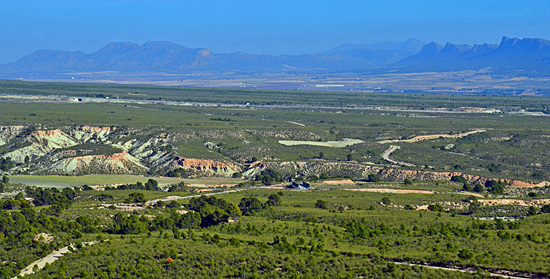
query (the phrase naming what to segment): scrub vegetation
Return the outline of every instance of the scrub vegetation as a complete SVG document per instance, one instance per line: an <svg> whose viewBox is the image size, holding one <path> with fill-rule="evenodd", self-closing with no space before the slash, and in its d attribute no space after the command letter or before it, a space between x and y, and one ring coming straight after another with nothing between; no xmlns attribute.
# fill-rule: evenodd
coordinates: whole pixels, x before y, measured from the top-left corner
<svg viewBox="0 0 550 279"><path fill-rule="evenodd" d="M486 278L492 273L532 278L549 278L550 212L549 164L550 120L538 109L550 103L548 98L383 94L352 92L300 92L82 84L34 83L0 81L0 93L23 96L24 101L7 98L0 105L0 169L2 173L0 208L0 278L11 278L55 250L68 247L69 252L26 278L181 278L200 277L281 278ZM58 162L86 162L86 168L73 168L74 173L65 172ZM470 108L497 109L500 113L476 113L466 111ZM392 146L398 146L387 157L381 155ZM102 161L110 164L111 168L101 168ZM286 146L286 142L307 144ZM465 136L455 136L479 130Z"/></svg>

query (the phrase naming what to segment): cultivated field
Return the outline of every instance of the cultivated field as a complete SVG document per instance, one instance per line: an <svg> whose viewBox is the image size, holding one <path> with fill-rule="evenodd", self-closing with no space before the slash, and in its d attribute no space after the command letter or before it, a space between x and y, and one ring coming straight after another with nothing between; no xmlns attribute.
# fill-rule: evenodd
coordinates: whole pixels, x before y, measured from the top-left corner
<svg viewBox="0 0 550 279"><path fill-rule="evenodd" d="M93 186L105 186L125 184L140 182L145 183L149 178L158 181L158 185L165 186L182 182L197 187L206 187L233 186L245 181L241 179L217 177L210 177L191 179L178 178L160 177L147 177L135 175L100 174L91 174L93 175L73 176L61 176L49 175L45 176L35 175L20 175L10 176L10 183L42 187L79 187L84 185Z"/></svg>

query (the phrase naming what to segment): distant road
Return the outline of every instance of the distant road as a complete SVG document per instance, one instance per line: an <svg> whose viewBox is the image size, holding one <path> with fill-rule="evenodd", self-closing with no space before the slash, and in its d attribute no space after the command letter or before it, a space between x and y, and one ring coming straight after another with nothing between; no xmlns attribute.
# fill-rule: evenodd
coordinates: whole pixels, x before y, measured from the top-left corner
<svg viewBox="0 0 550 279"><path fill-rule="evenodd" d="M405 142L410 143L417 142L425 140L429 140L441 138L451 138L455 139L465 137L473 134L485 132L488 131L485 129L477 129L472 131L456 134L444 134L424 135L416 136L412 138L408 139L385 140L379 141L377 142L381 144L390 143Z"/></svg>
<svg viewBox="0 0 550 279"><path fill-rule="evenodd" d="M81 103L108 103L119 104L142 105L160 105L183 106L208 107L242 108L275 109L308 109L331 110L355 110L359 111L364 110L389 111L418 113L473 114L486 114L482 112L460 111L451 111L436 109L413 109L401 107L379 106L329 106L301 104L293 105L288 105L238 104L216 103L192 102L177 101L155 100L122 99L106 98L96 98L72 96L36 95L24 95L0 94L0 100L7 102L22 103L72 103L76 104ZM522 114L527 114L531 116L550 116L542 113L530 113L526 112Z"/></svg>

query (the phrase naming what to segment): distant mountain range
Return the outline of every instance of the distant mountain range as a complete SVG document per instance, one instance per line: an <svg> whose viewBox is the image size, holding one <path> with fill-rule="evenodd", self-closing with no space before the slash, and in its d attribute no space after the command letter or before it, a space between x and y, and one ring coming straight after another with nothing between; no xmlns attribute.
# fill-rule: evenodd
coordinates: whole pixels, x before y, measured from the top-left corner
<svg viewBox="0 0 550 279"><path fill-rule="evenodd" d="M503 37L499 45L484 44L480 45L459 45L448 43L444 46L442 46L432 42L423 46L422 50L417 54L404 59L396 64L411 70L423 70L438 71L451 70L474 69L490 67L505 70L525 70L546 71L550 70L550 41L542 39L522 39Z"/></svg>
<svg viewBox="0 0 550 279"><path fill-rule="evenodd" d="M401 43L386 42L362 45L345 44L330 50L321 53L321 55L339 55L345 57L353 57L363 59L367 65L384 66L393 64L418 53L422 48L424 44L422 41L413 38Z"/></svg>
<svg viewBox="0 0 550 279"><path fill-rule="evenodd" d="M401 43L380 43L365 45L356 45L346 44L318 54L298 55L257 55L242 53L214 53L207 49L199 48L189 48L169 42L148 42L142 45L131 43L110 43L98 51L90 54L86 54L78 51L40 50L22 58L16 62L0 65L0 78L31 78L35 76L45 77L67 73L112 71L120 73L167 73L180 74L198 71L217 71L243 73L272 72L287 72L292 73L357 71L375 69L405 71L445 71L490 68L494 70L522 70L544 72L550 72L550 41L542 39L521 39L504 37L499 45L484 44L478 45L460 45L449 43L443 46L433 42L426 44L416 39L411 39Z"/></svg>

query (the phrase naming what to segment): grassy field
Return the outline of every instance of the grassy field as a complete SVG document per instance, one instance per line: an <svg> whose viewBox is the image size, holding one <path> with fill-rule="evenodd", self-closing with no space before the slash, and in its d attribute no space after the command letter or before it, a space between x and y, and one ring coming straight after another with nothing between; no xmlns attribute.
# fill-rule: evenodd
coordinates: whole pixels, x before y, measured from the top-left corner
<svg viewBox="0 0 550 279"><path fill-rule="evenodd" d="M364 141L356 139L342 139L344 140L336 141L319 142L309 141L297 141L283 140L279 140L279 143L284 145L287 146L306 145L313 146L330 147L337 148L342 148L356 144L363 143Z"/></svg>
<svg viewBox="0 0 550 279"><path fill-rule="evenodd" d="M165 185L176 184L180 182L198 187L204 187L216 185L235 185L244 181L240 179L215 177L206 178L186 179L163 177L149 177L134 175L118 175L114 174L104 175L96 174L94 175L72 176L56 176L50 175L46 176L30 175L22 175L10 176L10 182L16 184L23 184L32 186L47 187L57 187L61 188L66 187L72 187L86 185L92 186L97 185L130 184L138 182L146 183L148 179L153 179L163 186Z"/></svg>

